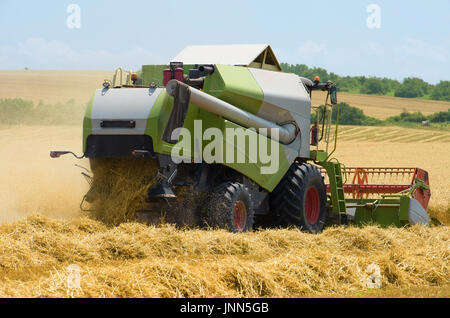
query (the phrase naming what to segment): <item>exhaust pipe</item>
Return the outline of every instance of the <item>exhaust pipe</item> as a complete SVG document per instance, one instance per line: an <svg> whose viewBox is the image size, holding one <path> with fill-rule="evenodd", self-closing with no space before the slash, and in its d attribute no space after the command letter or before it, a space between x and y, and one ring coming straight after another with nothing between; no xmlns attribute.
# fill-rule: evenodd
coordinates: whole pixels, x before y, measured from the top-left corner
<svg viewBox="0 0 450 318"><path fill-rule="evenodd" d="M254 115L228 103L187 85L177 80L172 80L167 83L166 90L168 94L175 97L177 89L181 86L190 93L190 98L189 102L207 111L223 117L240 125L247 128L253 128L257 129L262 128L267 128L267 137L271 137L271 128L278 129L279 133L279 141L284 144L288 144L295 140L298 130L297 126L293 123L289 123L282 126Z"/></svg>

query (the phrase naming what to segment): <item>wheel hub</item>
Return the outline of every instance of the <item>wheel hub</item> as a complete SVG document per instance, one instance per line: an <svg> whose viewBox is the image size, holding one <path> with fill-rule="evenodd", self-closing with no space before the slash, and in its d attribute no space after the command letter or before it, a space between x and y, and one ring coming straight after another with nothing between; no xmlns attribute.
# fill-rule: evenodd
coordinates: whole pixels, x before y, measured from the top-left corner
<svg viewBox="0 0 450 318"><path fill-rule="evenodd" d="M236 229L240 232L244 231L246 225L247 219L246 207L243 201L240 200L235 203L233 211L234 215L234 225Z"/></svg>
<svg viewBox="0 0 450 318"><path fill-rule="evenodd" d="M306 194L305 207L306 214L306 218L309 224L313 225L317 223L319 217L320 211L320 202L318 190L313 186L312 186L307 190Z"/></svg>

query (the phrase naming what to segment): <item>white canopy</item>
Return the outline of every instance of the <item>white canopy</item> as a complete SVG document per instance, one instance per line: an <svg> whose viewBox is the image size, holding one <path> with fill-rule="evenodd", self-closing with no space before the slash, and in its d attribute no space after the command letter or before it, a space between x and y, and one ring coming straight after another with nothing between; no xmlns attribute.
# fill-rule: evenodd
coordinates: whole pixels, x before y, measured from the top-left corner
<svg viewBox="0 0 450 318"><path fill-rule="evenodd" d="M268 44L245 44L241 45L191 45L186 47L176 56L170 61L175 62L182 62L187 65L198 64L216 64L235 65L250 66L262 68L267 64L271 68L281 69L278 62L275 57L272 50ZM268 55L271 57L266 57Z"/></svg>

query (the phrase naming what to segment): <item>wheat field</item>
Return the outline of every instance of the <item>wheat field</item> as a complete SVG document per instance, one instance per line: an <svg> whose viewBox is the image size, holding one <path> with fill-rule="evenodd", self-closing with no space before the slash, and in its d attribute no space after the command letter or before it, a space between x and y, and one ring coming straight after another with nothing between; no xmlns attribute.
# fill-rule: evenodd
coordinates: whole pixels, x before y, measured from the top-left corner
<svg viewBox="0 0 450 318"><path fill-rule="evenodd" d="M72 150L80 154L82 127L78 126L0 126L0 260L0 297L322 297L450 297L449 253L450 231L450 182L450 132L394 127L366 127L342 126L335 156L348 166L418 166L429 171L432 194L429 213L447 225L428 228L417 226L402 229L370 227L331 227L317 235L309 235L294 229L256 231L238 235L219 230L177 229L170 225L152 226L127 222L115 228L96 221L80 212L79 203L89 186L80 174L83 166L89 168L89 162L67 156L56 160L49 158L49 150ZM111 77L112 72L92 71L0 71L0 98L15 97L48 103L65 102L71 98L85 103L105 78ZM447 110L450 103L402 99L340 94L340 100L363 108L367 115L382 118L400 113L407 103L424 113ZM365 283L367 267L372 264L379 266L381 275L381 288L368 289ZM68 291L67 282L73 264L79 267L82 288Z"/></svg>
<svg viewBox="0 0 450 318"><path fill-rule="evenodd" d="M97 88L101 88L104 79L111 79L113 75L113 71L52 71L30 70L12 70L10 71L0 70L0 98L20 98L33 101L36 104L41 101L47 104L63 103L68 101L69 99L73 99L77 102L86 103Z"/></svg>
<svg viewBox="0 0 450 318"><path fill-rule="evenodd" d="M88 187L75 163L89 167L87 160L79 161L70 157L50 160L49 151L55 149L69 149L81 153L81 127L16 126L0 129L0 259L0 297L321 297L450 297L449 253L450 232L448 226L426 228L418 226L403 229L370 227L330 227L318 235L310 235L294 229L256 231L238 235L219 230L177 229L169 225L151 226L135 223L126 223L116 227L107 226L80 213L79 202ZM398 128L383 127L376 133L365 127L345 127L335 156L348 165L394 165L419 166L429 171L432 190L431 209L434 215L449 224L449 189L450 172L448 158L449 144L447 133L440 131L434 139L414 142L380 137ZM368 289L365 284L366 270L372 262L381 268L381 289ZM81 289L68 290L66 281L72 264L79 266L81 277ZM401 128L398 134L409 134L419 138L424 131Z"/></svg>
<svg viewBox="0 0 450 318"><path fill-rule="evenodd" d="M356 228L329 228L319 235L310 235L294 230L268 230L237 235L224 231L186 230L165 226L156 227L133 223L123 224L115 228L109 228L98 222L85 218L79 218L69 221L57 221L38 215L33 215L24 220L0 227L0 296L5 297L228 297L310 297L325 296L356 297L401 296L449 297L449 248L450 232L447 227L426 228L417 226L406 229L381 229L376 227ZM379 266L381 288L376 290L366 288L367 268L372 264ZM68 273L73 265L78 266L80 277L80 288L67 290Z"/></svg>

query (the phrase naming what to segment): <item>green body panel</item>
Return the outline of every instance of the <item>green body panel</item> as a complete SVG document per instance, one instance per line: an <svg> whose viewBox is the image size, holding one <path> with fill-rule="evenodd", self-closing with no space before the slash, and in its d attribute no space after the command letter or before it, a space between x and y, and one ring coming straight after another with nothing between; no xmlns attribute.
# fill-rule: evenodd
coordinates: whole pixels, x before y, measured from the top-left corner
<svg viewBox="0 0 450 318"><path fill-rule="evenodd" d="M153 142L154 151L160 154L171 155L173 146L177 148L177 145L175 145L165 142L161 139L171 113L173 106L173 97L169 95L166 91L161 92L161 93L153 106L148 119L146 127L145 134L150 136L152 138ZM183 127L189 130L193 139L194 137L194 119L201 119L197 115L199 109L190 103ZM194 157L190 154L188 154L190 158ZM194 145L192 140L190 145Z"/></svg>
<svg viewBox="0 0 450 318"><path fill-rule="evenodd" d="M399 212L399 220L402 225L409 223L409 205L410 201L408 196L404 195L399 198L400 205Z"/></svg>
<svg viewBox="0 0 450 318"><path fill-rule="evenodd" d="M264 93L248 69L244 67L221 65L216 65L214 73L205 79L203 91L249 112L257 114L264 99ZM224 165L238 171L252 180L268 191L272 191L283 177L291 163L287 161L283 145L276 142L279 154L279 168L275 174L261 174L261 167L267 166L260 162L257 155L258 161L254 163L249 162L248 150L237 149L238 145L234 147L235 157L237 152L245 152L246 163L227 163L225 159L227 154L226 149L227 141L224 137L223 151ZM173 98L164 91L160 94L151 111L147 123L145 133L153 138L154 152L171 156L173 150L178 153L180 149L180 143L173 145L160 140L173 107ZM193 160L197 155L194 151L195 138L194 127L194 120L202 120L202 128L201 135L208 128L219 128L225 137L226 128L244 128L221 117L200 109L190 103L183 127L189 130L191 134L191 151L184 150L183 157ZM151 67L143 65L144 85L148 78L152 76L153 72L161 72L166 66ZM203 140L203 149L211 141ZM184 68L185 72L193 66L185 65ZM266 139L270 145L271 140L261 136Z"/></svg>
<svg viewBox="0 0 450 318"><path fill-rule="evenodd" d="M150 136L152 138L154 151L161 154L170 154L170 148L161 139L164 129L169 117L173 107L173 98L165 92L162 92L154 104L150 113L146 126L145 134ZM164 151L165 147L167 149Z"/></svg>
<svg viewBox="0 0 450 318"><path fill-rule="evenodd" d="M409 196L402 196L395 199L394 198L384 199L346 199L346 202L350 204L359 204L361 205L369 203L367 207L357 207L355 213L354 223L358 225L363 225L372 223L376 223L384 227L392 226L401 227L407 225L409 222L408 216L409 216ZM393 205L391 206L382 206L384 205ZM377 204L371 204L375 202Z"/></svg>
<svg viewBox="0 0 450 318"><path fill-rule="evenodd" d="M319 150L311 150L310 153L310 159L314 160L315 161L323 162L327 160L328 155L325 151Z"/></svg>
<svg viewBox="0 0 450 318"><path fill-rule="evenodd" d="M268 191L272 191L283 177L291 163L287 161L283 145L270 139L252 132L249 134L267 140L269 154L271 142L278 150L278 169L274 173L266 174L261 173L261 168L269 165L260 161L258 148L256 162L249 162L249 141L245 142L247 149L238 149L239 145L235 143L233 150L236 158L238 152L243 153L246 159L244 163L227 163L227 147L226 128L244 128L219 116L200 109L194 105L190 103L183 127L189 130L191 135L190 149L183 149L182 157L192 160L199 157L194 151L196 133L194 127L194 120L202 120L202 130L196 134L203 136L204 131L208 128L218 128L224 136L224 141L222 146L223 164L243 174ZM216 65L215 72L206 78L203 91L254 114L257 114L264 99L264 95L262 90L247 68L234 66ZM155 153L170 155L174 152L178 153L182 139L175 145L165 142L161 139L173 107L173 98L164 90L160 94L153 105L146 123L145 134L152 138ZM163 70L168 66L164 65L144 65L142 68L143 86L155 81L162 85L163 75ZM92 132L92 110L94 106L94 96L87 107L83 125L83 151L86 151L86 144L87 138ZM184 69L185 73L194 66L185 64ZM212 141L204 140L202 149Z"/></svg>
<svg viewBox="0 0 450 318"><path fill-rule="evenodd" d="M259 136L256 132L248 132L266 140L270 150L270 143L274 143L278 148L279 158L279 167L276 173L270 174L261 174L261 167L268 166L260 161L257 155L257 161L253 163L249 161L249 141L245 143L246 149L240 149L238 143L234 144L234 153L236 158L238 152L244 152L245 156L245 163L227 163L225 159L227 154L227 149L226 128L244 128L221 117L200 109L192 104L189 105L188 112L183 127L189 130L191 135L190 150L186 150L181 154L181 150L180 143L182 139L175 145L162 141L161 138L173 107L173 98L163 91L158 98L153 106L148 119L145 134L150 136L153 141L154 152L161 154L171 155L174 150L181 157L193 160L196 156L194 149L195 141L194 120L202 120L202 127L200 134L203 136L204 131L209 128L218 128L222 133L224 137L224 141L222 147L222 152L224 160L223 164L243 174L255 182L268 191L272 191L283 177L290 165L286 158L281 144L263 136ZM203 148L212 141L208 140L203 140Z"/></svg>
<svg viewBox="0 0 450 318"><path fill-rule="evenodd" d="M162 85L163 83L163 70L168 66L164 65L143 65L142 68L142 85L144 85L148 86L153 82L157 83L158 85Z"/></svg>
<svg viewBox="0 0 450 318"><path fill-rule="evenodd" d="M86 147L87 137L91 134L92 130L92 124L91 119L93 103L94 103L95 93L94 93L89 102L86 109L84 118L83 119L83 154L86 150Z"/></svg>
<svg viewBox="0 0 450 318"><path fill-rule="evenodd" d="M203 89L205 93L207 93L253 114L257 114L264 99L264 95L262 90L247 67L220 65L216 65L214 73L206 78Z"/></svg>
<svg viewBox="0 0 450 318"><path fill-rule="evenodd" d="M206 78L203 89L205 92L254 114L257 114L264 98L263 92L250 72L246 67L223 65L215 65L215 69L214 73ZM165 65L143 65L142 68L143 85L149 85L153 82L157 82L159 85L163 85L163 70L168 67ZM193 65L183 65L184 74L188 74L189 70L193 68Z"/></svg>
<svg viewBox="0 0 450 318"><path fill-rule="evenodd" d="M258 155L258 161L255 163L250 163L248 159L249 149L249 142L245 143L247 149L239 149L234 142L235 148L234 153L236 157L237 151L245 153L246 161L247 163L225 163L223 164L238 171L252 180L262 187L270 192L275 188L284 176L291 164L286 158L285 153L281 144L254 132L253 134L258 135L259 137L267 140L268 144L273 143L278 147L278 156L279 164L277 172L272 174L261 174L261 167L266 166L261 163ZM241 126L229 121L225 121L225 128L241 128ZM267 149L271 149L269 145ZM226 154L226 150L224 150L224 154ZM226 149L225 144L223 149ZM226 138L224 142L227 142Z"/></svg>

